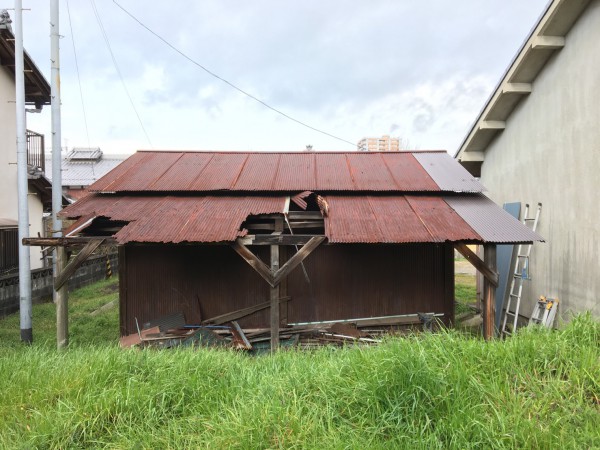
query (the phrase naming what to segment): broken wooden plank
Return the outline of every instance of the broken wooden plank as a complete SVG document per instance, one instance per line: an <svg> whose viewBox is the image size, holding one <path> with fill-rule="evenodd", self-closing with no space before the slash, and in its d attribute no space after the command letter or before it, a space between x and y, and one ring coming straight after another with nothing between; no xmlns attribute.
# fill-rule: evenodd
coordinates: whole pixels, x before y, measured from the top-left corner
<svg viewBox="0 0 600 450"><path fill-rule="evenodd" d="M256 305L238 310L228 313L213 317L202 322L202 324L211 324L220 325L234 320L238 320L251 314L255 312L260 311L269 307L272 302L268 301ZM281 297L278 302L282 303L291 300L290 295L285 297Z"/></svg>
<svg viewBox="0 0 600 450"><path fill-rule="evenodd" d="M231 321L231 330L233 337L233 343L235 348L240 349L251 350L252 346L245 335L243 331L239 325L236 321Z"/></svg>

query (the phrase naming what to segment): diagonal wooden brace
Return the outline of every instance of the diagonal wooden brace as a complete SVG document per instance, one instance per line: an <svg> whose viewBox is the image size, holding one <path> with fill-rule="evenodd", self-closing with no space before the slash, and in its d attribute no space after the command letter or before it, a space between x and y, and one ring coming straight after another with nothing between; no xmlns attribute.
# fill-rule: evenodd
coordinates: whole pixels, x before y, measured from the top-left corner
<svg viewBox="0 0 600 450"><path fill-rule="evenodd" d="M466 244L460 243L455 243L455 247L458 252L462 255L495 287L497 287L499 282L499 276L497 271L491 269L486 265L484 261L479 258L475 253L468 248Z"/></svg>
<svg viewBox="0 0 600 450"><path fill-rule="evenodd" d="M279 269L273 273L270 268L255 255L244 245L238 240L231 244L233 249L272 287L279 285L283 279L307 257L326 237L321 236L313 237Z"/></svg>
<svg viewBox="0 0 600 450"><path fill-rule="evenodd" d="M75 272L104 241L104 239L95 239L88 242L82 249L54 279L54 290L57 291L62 287Z"/></svg>

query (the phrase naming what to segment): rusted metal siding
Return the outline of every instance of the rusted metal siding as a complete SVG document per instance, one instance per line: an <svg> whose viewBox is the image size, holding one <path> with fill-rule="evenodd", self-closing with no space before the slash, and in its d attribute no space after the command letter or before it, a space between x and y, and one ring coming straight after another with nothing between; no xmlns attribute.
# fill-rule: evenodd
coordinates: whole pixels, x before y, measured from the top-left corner
<svg viewBox="0 0 600 450"><path fill-rule="evenodd" d="M321 191L380 191L401 192L458 191L479 192L484 188L457 163L444 152L403 152L371 153L348 152L344 153L306 152L293 153L201 152L164 152L138 152L89 188L90 192L144 192L152 191L205 192L226 190L233 191L289 192L306 190Z"/></svg>
<svg viewBox="0 0 600 450"><path fill-rule="evenodd" d="M299 322L367 317L424 312L446 313L447 303L445 299L444 246L433 244L423 245L351 245L321 246L304 261L311 282L309 286L300 269L295 271L288 277L288 294L293 298L288 304L288 321Z"/></svg>
<svg viewBox="0 0 600 450"><path fill-rule="evenodd" d="M427 312L445 313L449 319L453 305L453 293L448 284L453 278L453 254L450 246L439 244L420 245L337 245L319 247L304 261L311 283L308 284L300 268L295 269L287 279L287 293L291 298L287 305L287 323ZM201 320L267 301L269 297L269 285L228 246L129 245L121 247L120 268L122 333L135 333L135 317L141 323L179 311L184 313L189 323L197 323ZM269 327L269 311L264 310L239 321L243 327ZM268 261L268 247L254 247L253 251L264 261ZM288 258L294 254L293 250L288 248Z"/></svg>
<svg viewBox="0 0 600 450"><path fill-rule="evenodd" d="M14 228L0 228L0 271L6 271L18 267L18 229Z"/></svg>
<svg viewBox="0 0 600 450"><path fill-rule="evenodd" d="M122 260L127 265L120 270L121 300L122 304L121 317L122 333L126 334L135 332L135 317L140 324L181 310L189 323L198 323L202 320L267 301L269 300L269 285L244 261L229 246L171 245L121 245ZM262 326L269 323L268 312L262 311L239 321L243 327ZM268 261L268 247L264 247L255 252L265 261Z"/></svg>

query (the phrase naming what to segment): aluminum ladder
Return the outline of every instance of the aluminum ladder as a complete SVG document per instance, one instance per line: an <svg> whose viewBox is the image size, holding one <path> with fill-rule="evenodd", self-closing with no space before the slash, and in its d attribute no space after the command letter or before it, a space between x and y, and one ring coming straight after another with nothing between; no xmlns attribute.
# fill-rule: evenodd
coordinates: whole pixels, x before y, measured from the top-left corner
<svg viewBox="0 0 600 450"><path fill-rule="evenodd" d="M507 301L504 313L504 318L501 329L501 336L504 337L510 335L516 331L522 293L523 283L524 280L530 280L529 267L532 244L519 244L517 248L517 252L511 284ZM541 212L542 204L538 203L536 214L533 218L528 217L529 211L529 204L526 204L522 223L526 226L531 226L532 231L536 231ZM514 304L514 312L509 308Z"/></svg>
<svg viewBox="0 0 600 450"><path fill-rule="evenodd" d="M529 326L536 325L542 325L546 327L552 327L557 312L557 308L559 303L559 299L549 298L544 296L540 296L540 298L537 302L535 306L529 321Z"/></svg>

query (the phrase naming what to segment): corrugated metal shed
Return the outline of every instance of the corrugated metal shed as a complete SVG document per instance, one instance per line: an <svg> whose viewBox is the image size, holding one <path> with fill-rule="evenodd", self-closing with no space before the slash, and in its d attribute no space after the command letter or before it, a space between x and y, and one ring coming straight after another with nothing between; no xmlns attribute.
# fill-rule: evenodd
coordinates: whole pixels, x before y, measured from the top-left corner
<svg viewBox="0 0 600 450"><path fill-rule="evenodd" d="M314 152L285 153L199 152L149 152L143 151L132 156L117 170L110 173L90 187L91 192L136 192L147 191L166 192L170 191L187 192L234 191L297 192L305 190L336 192L353 191L425 192L446 191L481 192L484 188L445 152L424 152L362 153L356 152L336 153Z"/></svg>

